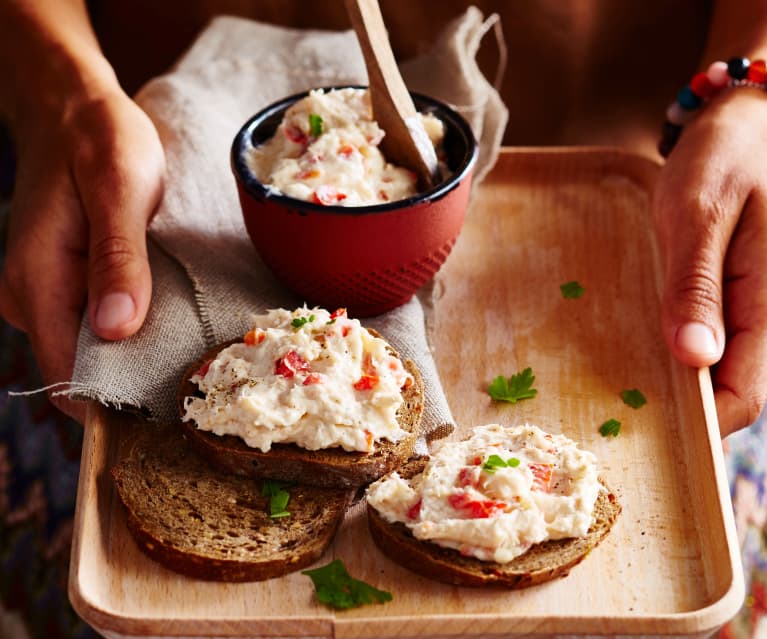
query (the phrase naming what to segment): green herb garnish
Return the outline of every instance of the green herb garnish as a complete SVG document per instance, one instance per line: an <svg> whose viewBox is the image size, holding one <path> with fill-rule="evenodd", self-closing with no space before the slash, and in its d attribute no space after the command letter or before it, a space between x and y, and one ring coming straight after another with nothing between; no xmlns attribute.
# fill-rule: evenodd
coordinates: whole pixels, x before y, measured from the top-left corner
<svg viewBox="0 0 767 639"><path fill-rule="evenodd" d="M519 466L520 460L513 457L504 461L498 454L491 454L481 468L487 473L492 474L496 472L500 468L510 467L513 468Z"/></svg>
<svg viewBox="0 0 767 639"><path fill-rule="evenodd" d="M622 390L621 395L622 399L625 404L633 408L637 409L647 403L647 400L643 394L637 389L631 389L629 390Z"/></svg>
<svg viewBox="0 0 767 639"><path fill-rule="evenodd" d="M560 288L563 298L568 299L575 299L579 298L584 294L585 290L577 281L571 281L560 285Z"/></svg>
<svg viewBox="0 0 767 639"><path fill-rule="evenodd" d="M292 485L292 483L266 479L263 483L262 488L262 495L269 498L269 516L272 518L280 518L290 516L287 507L290 497L287 489Z"/></svg>
<svg viewBox="0 0 767 639"><path fill-rule="evenodd" d="M621 423L617 420L613 419L609 419L600 426L599 430L600 434L604 437L612 436L617 437L620 432L621 427Z"/></svg>
<svg viewBox="0 0 767 639"><path fill-rule="evenodd" d="M337 559L320 568L302 571L302 574L309 576L313 582L318 600L336 609L346 609L377 602L382 603L392 600L392 594L375 588L364 582L351 577L340 559Z"/></svg>
<svg viewBox="0 0 767 639"><path fill-rule="evenodd" d="M308 115L311 135L316 138L320 136L323 132L323 120L318 114L312 113Z"/></svg>
<svg viewBox="0 0 767 639"><path fill-rule="evenodd" d="M306 317L299 317L292 319L291 326L295 328L299 328L310 322L313 322L315 319L315 315L311 314L308 318Z"/></svg>
<svg viewBox="0 0 767 639"><path fill-rule="evenodd" d="M488 392L494 400L515 403L520 400L532 398L536 396L537 390L532 388L535 378L530 367L521 372L511 376L507 379L502 375L497 376L489 385Z"/></svg>

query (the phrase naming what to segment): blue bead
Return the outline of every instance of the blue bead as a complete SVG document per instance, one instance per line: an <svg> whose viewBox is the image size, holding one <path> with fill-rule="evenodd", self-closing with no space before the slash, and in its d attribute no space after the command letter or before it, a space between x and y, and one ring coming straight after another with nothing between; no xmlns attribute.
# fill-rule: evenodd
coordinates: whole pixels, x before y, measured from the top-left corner
<svg viewBox="0 0 767 639"><path fill-rule="evenodd" d="M692 91L689 85L687 85L678 92L677 96L677 100L681 107L687 110L693 110L699 108L703 100Z"/></svg>
<svg viewBox="0 0 767 639"><path fill-rule="evenodd" d="M748 72L750 65L750 59L743 57L735 57L728 60L728 73L730 77L736 80L741 80L745 78Z"/></svg>

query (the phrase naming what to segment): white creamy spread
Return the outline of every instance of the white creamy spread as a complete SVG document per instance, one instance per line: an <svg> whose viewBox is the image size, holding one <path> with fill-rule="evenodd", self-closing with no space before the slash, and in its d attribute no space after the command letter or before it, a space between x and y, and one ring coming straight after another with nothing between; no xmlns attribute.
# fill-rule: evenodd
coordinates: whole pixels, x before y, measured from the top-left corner
<svg viewBox="0 0 767 639"><path fill-rule="evenodd" d="M185 397L185 421L193 420L198 428L220 435L237 435L248 445L266 452L275 443L293 443L310 450L338 447L351 451L371 452L379 439L398 441L407 435L398 425L396 414L403 401L401 389L414 381L400 360L391 354L384 340L371 334L355 319L348 318L344 308L332 313L320 308L294 310L276 309L253 318L253 328L242 340L222 350L191 377L205 397Z"/></svg>
<svg viewBox="0 0 767 639"><path fill-rule="evenodd" d="M288 196L325 205L361 206L378 204L404 199L417 193L417 176L413 171L388 163L378 147L385 133L373 119L368 92L364 89L346 88L329 91L314 90L287 110L274 136L264 144L251 149L246 158L249 168L261 183ZM444 124L431 114L419 114L431 143L437 148L444 137Z"/></svg>
<svg viewBox="0 0 767 639"><path fill-rule="evenodd" d="M580 450L573 441L562 435L550 435L532 424L512 427L491 424L476 427L471 438L460 442L447 442L430 458L423 473L407 481L396 472L372 484L367 490L367 502L388 522L403 522L416 538L454 549L484 561L507 562L522 554L534 544L547 540L586 536L591 523L594 506L601 488L595 456L589 452Z"/></svg>

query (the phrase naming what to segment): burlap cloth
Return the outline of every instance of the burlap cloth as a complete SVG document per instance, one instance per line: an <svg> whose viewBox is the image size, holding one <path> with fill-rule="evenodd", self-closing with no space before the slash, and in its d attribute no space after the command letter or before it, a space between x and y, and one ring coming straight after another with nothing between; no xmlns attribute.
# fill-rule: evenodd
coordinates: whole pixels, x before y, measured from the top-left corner
<svg viewBox="0 0 767 639"><path fill-rule="evenodd" d="M259 260L246 234L229 161L230 143L246 119L266 105L284 97L313 87L366 83L366 71L354 32L295 31L227 16L215 19L170 73L150 81L135 98L156 124L167 158L167 183L164 199L149 229L149 251L153 280L153 297L146 323L135 336L115 343L96 338L85 321L80 331L73 381L66 393L76 399L95 400L120 409L138 411L150 420L176 420L175 393L184 367L210 347L248 331L252 314L271 307L298 307L304 303L280 287ZM477 68L475 58L480 42L497 21L495 15L486 20L476 8L472 8L450 25L428 53L403 65L403 74L410 89L444 100L468 119L481 146L476 176L480 179L494 162L508 114L497 92ZM425 380L424 433L444 434L453 422L427 342L424 307L428 307L428 295L422 294L396 310L363 322L379 330L403 356L414 359Z"/></svg>

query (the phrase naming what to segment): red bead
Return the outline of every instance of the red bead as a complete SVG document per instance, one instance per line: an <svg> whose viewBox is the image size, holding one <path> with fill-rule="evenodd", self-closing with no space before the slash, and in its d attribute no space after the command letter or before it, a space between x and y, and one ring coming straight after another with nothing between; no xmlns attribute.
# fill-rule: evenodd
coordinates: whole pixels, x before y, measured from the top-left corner
<svg viewBox="0 0 767 639"><path fill-rule="evenodd" d="M767 83L767 66L764 60L754 60L750 66L747 75L747 80L761 84Z"/></svg>
<svg viewBox="0 0 767 639"><path fill-rule="evenodd" d="M692 91L699 97L706 99L710 98L716 91L716 87L712 83L705 72L695 74L691 80L689 85Z"/></svg>

